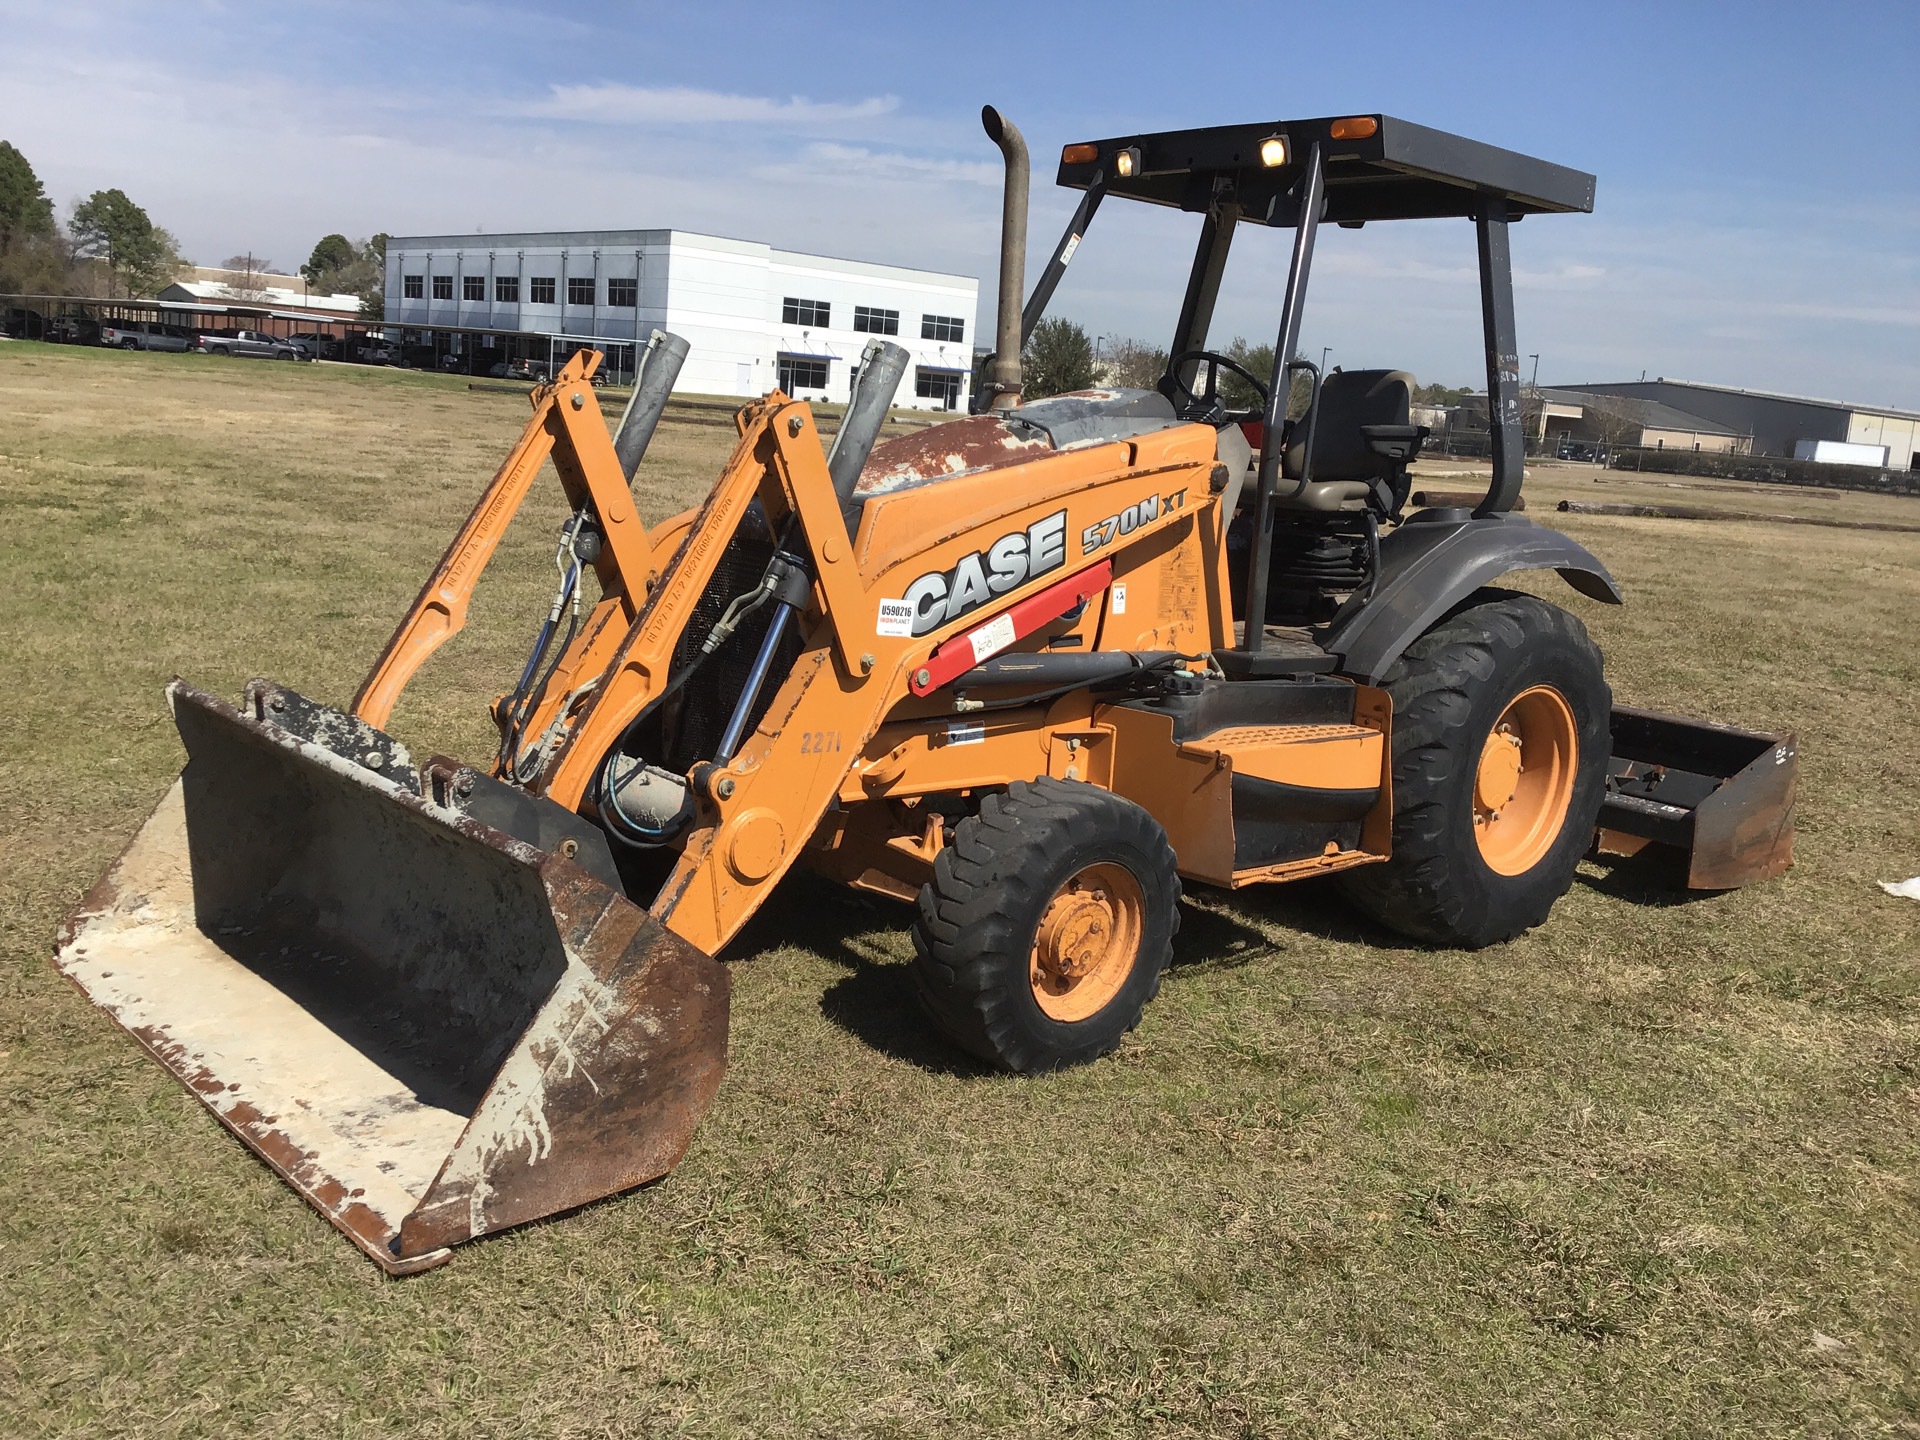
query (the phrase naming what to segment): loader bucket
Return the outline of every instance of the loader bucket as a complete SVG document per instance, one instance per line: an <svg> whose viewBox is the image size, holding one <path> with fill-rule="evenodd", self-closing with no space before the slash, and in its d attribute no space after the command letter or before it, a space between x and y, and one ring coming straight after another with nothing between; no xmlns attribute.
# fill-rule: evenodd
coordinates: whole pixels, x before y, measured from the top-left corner
<svg viewBox="0 0 1920 1440"><path fill-rule="evenodd" d="M1689 889L1723 890L1779 875L1792 864L1798 749L1793 734L1771 734L1617 705L1612 712L1612 754L1595 847L1601 854L1631 855L1652 844L1683 854Z"/></svg>
<svg viewBox="0 0 1920 1440"><path fill-rule="evenodd" d="M581 1205L661 1176L677 1162L724 1074L729 989L726 971L573 860L575 843L546 851L482 822L420 780L403 747L368 725L257 681L248 687L247 714L177 680L167 691L189 762L156 812L61 928L55 964L289 1183L391 1274L441 1264L454 1243ZM449 780L453 762L433 762L427 777Z"/></svg>

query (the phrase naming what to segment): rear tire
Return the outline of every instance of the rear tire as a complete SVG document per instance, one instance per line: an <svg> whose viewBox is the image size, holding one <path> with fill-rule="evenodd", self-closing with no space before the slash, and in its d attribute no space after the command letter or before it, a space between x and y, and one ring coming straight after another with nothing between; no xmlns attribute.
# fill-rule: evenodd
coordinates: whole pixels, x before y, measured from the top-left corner
<svg viewBox="0 0 1920 1440"><path fill-rule="evenodd" d="M1342 889L1361 909L1394 930L1431 943L1474 949L1511 938L1541 923L1571 885L1577 863L1591 843L1604 789L1610 742L1611 699L1600 652L1575 616L1533 597L1485 589L1410 646L1382 682L1393 703L1393 821L1391 858L1341 876Z"/></svg>
<svg viewBox="0 0 1920 1440"><path fill-rule="evenodd" d="M1159 824L1140 806L1092 785L1043 778L983 799L978 815L961 821L919 896L914 972L922 1002L937 1025L959 1045L985 1061L1022 1074L1051 1071L1090 1062L1114 1049L1156 995L1178 925L1180 887L1173 853Z"/></svg>

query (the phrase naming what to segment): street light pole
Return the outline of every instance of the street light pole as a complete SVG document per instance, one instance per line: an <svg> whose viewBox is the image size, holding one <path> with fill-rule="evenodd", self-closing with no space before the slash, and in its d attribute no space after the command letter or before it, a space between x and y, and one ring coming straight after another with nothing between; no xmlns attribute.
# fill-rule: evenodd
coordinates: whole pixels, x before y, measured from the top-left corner
<svg viewBox="0 0 1920 1440"><path fill-rule="evenodd" d="M1320 367L1323 378L1326 370L1326 362L1327 358L1330 353L1330 346L1323 347L1321 364Z"/></svg>
<svg viewBox="0 0 1920 1440"><path fill-rule="evenodd" d="M1530 388L1537 393L1537 380L1538 362L1540 357L1538 353L1533 353L1529 358L1533 361L1532 372L1532 376L1530 380Z"/></svg>

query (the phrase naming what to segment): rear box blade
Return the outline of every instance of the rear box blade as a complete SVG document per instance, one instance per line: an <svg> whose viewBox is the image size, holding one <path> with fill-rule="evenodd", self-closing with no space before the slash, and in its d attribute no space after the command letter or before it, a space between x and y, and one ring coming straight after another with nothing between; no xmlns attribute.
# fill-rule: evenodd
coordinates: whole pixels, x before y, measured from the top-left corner
<svg viewBox="0 0 1920 1440"><path fill-rule="evenodd" d="M1795 735L1766 733L1625 706L1614 706L1612 717L1613 748L1596 847L1603 854L1632 854L1653 843L1684 854L1689 888L1722 891L1779 875L1792 865L1797 777L1797 744Z"/></svg>
<svg viewBox="0 0 1920 1440"><path fill-rule="evenodd" d="M150 820L61 928L54 962L237 1135L390 1274L441 1264L453 1244L626 1190L667 1173L684 1152L725 1071L729 984L723 966L671 933L589 870L422 796L404 748L357 720L254 682L247 715L178 680L167 692L190 760ZM319 720L295 732L273 723L260 695L292 698Z"/></svg>

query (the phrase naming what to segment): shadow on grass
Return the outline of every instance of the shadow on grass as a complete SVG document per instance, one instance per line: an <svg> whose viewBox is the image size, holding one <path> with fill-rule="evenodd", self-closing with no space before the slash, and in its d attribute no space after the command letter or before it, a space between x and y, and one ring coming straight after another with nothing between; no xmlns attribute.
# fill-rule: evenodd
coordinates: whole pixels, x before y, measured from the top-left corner
<svg viewBox="0 0 1920 1440"><path fill-rule="evenodd" d="M765 951L788 946L801 948L849 971L821 994L822 1017L874 1050L933 1073L958 1076L986 1075L991 1071L946 1039L921 1005L908 964L874 957L879 935L906 935L915 919L913 906L848 889L803 871L790 874L726 950L725 960L744 962ZM1424 952L1430 948L1376 924L1356 911L1329 881L1311 880L1233 892L1197 888L1182 906L1170 972L1189 974L1247 966L1288 951L1287 941L1274 930L1399 952Z"/></svg>
<svg viewBox="0 0 1920 1440"><path fill-rule="evenodd" d="M934 1074L962 1077L984 1076L989 1069L943 1037L920 1003L907 965L861 963L853 972L824 991L819 1006L824 1017L874 1050Z"/></svg>
<svg viewBox="0 0 1920 1440"><path fill-rule="evenodd" d="M1206 910L1189 903L1176 945L1176 964L1244 964L1281 946L1263 931L1262 926L1331 941L1396 952L1423 953L1436 948L1393 931L1366 916L1341 894L1334 879L1330 877L1252 886L1236 891L1198 890L1209 902ZM1192 924L1198 915L1208 915L1212 922L1202 929ZM1250 954L1243 949L1242 937L1250 937ZM1196 946L1190 940L1190 926L1195 930ZM1190 949L1198 953L1183 955L1178 952Z"/></svg>
<svg viewBox="0 0 1920 1440"><path fill-rule="evenodd" d="M913 921L913 906L842 887L801 870L789 875L728 948L728 960L745 960L760 952L783 946L800 947L850 972L823 991L819 1004L823 1018L876 1051L938 1075L984 1076L988 1070L944 1037L920 1004L908 964L874 959L872 946L858 943L878 932L907 933Z"/></svg>
<svg viewBox="0 0 1920 1440"><path fill-rule="evenodd" d="M1725 892L1687 888L1687 859L1681 852L1662 846L1650 846L1631 857L1588 855L1575 875L1575 883L1609 897L1647 908L1669 908L1690 904Z"/></svg>

